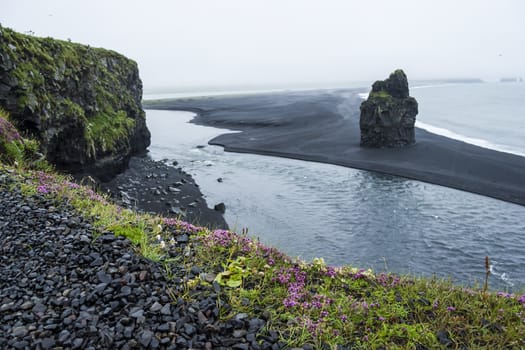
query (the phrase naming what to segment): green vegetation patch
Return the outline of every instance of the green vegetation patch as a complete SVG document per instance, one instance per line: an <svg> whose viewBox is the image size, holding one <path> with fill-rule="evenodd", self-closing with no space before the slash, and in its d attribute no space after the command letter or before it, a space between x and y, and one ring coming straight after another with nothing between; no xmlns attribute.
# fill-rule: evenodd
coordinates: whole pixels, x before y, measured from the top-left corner
<svg viewBox="0 0 525 350"><path fill-rule="evenodd" d="M95 150L100 149L104 152L116 149L119 144L129 144L129 137L135 125L135 120L128 118L126 113L123 111L117 111L119 112L108 114L100 113L89 119L84 135L88 143L88 153L93 156L97 155Z"/></svg>
<svg viewBox="0 0 525 350"><path fill-rule="evenodd" d="M9 120L9 114L0 108L0 162L21 167L50 170L50 166L39 151L39 143L35 140L21 137L21 136L17 130Z"/></svg>
<svg viewBox="0 0 525 350"><path fill-rule="evenodd" d="M84 135L87 155L92 159L110 152L122 151L122 146L129 147L129 137L135 126L135 120L145 117L140 105L141 82L138 77L138 70L135 62L113 51L65 41L22 34L0 26L0 50L6 69L6 83L10 88L8 98L16 102L9 105L12 121L24 134L29 133L41 140L45 149L47 149L45 142L53 142L54 137L45 137L45 133L52 129L59 133L66 124L85 126ZM68 134L58 136L68 138Z"/></svg>
<svg viewBox="0 0 525 350"><path fill-rule="evenodd" d="M209 231L205 230L198 234L199 242L195 244L196 258L201 265L209 266L223 290L232 311L222 316L229 319L239 312L270 314L268 328L279 331L283 340L291 347L313 344L315 348L334 348L338 345L359 349L398 348L407 349L422 348L434 348L446 345L456 348L499 348L525 346L525 295L514 295L502 292L494 294L478 290L462 288L438 279L421 279L382 273L377 275L371 271L346 266L337 268L326 265L322 259L314 259L313 264L292 259L247 237L222 230Z"/></svg>
<svg viewBox="0 0 525 350"><path fill-rule="evenodd" d="M390 101L393 97L386 91L382 90L382 91L375 92L371 92L370 94L370 98L375 99Z"/></svg>

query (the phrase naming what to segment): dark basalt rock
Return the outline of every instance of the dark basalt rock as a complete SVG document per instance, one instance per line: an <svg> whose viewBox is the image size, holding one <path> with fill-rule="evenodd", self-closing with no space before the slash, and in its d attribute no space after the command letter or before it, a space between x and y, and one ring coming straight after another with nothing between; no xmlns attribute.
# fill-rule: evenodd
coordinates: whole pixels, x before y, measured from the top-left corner
<svg viewBox="0 0 525 350"><path fill-rule="evenodd" d="M401 147L410 145L415 143L414 127L416 116L418 112L418 103L414 98L409 96L409 91L407 78L405 74L402 70L396 70L385 81L376 81L373 85L370 93L368 99L361 104L360 111L361 146L378 148L385 147Z"/></svg>
<svg viewBox="0 0 525 350"><path fill-rule="evenodd" d="M117 172L124 169L131 154L143 152L150 145L150 134L146 126L145 115L141 105L142 87L136 62L112 51L64 41L21 34L0 26L0 107L9 112L11 120L22 134L37 139L47 160L61 169L87 172L94 175Z"/></svg>

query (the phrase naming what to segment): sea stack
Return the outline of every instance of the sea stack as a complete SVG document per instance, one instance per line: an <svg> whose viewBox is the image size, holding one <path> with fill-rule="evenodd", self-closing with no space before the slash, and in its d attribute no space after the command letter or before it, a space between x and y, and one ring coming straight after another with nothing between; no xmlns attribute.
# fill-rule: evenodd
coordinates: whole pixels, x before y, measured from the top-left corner
<svg viewBox="0 0 525 350"><path fill-rule="evenodd" d="M414 98L409 96L409 91L407 78L403 70L399 69L390 74L389 78L383 81L377 81L372 85L372 89L367 100L361 103L360 109L361 147L386 148L391 148L408 146L415 143L415 138L414 127L416 116L418 112L418 103Z"/></svg>

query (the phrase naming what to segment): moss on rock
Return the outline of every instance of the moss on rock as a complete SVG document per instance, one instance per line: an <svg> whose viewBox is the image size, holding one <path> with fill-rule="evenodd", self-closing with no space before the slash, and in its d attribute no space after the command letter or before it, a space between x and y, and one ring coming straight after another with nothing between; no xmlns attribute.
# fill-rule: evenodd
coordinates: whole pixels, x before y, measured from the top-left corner
<svg viewBox="0 0 525 350"><path fill-rule="evenodd" d="M145 123L145 114L141 107L142 85L135 62L113 51L49 38L41 38L22 34L0 26L0 105L10 113L12 121L21 132L39 140L43 151L48 160L60 167L73 170L86 170L110 166L121 166L132 153L144 151L150 141L150 135Z"/></svg>

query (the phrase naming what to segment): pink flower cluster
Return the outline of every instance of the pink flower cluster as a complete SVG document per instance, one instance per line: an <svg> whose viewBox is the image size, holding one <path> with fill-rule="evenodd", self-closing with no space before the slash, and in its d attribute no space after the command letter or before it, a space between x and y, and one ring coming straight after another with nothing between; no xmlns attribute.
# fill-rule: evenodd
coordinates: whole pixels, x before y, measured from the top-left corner
<svg viewBox="0 0 525 350"><path fill-rule="evenodd" d="M4 138L7 143L22 139L20 135L14 126L4 118L0 117L0 138Z"/></svg>
<svg viewBox="0 0 525 350"><path fill-rule="evenodd" d="M209 244L218 245L224 247L229 247L236 238L236 235L230 231L226 230L217 229L212 232L207 238L206 236L206 241L205 243Z"/></svg>
<svg viewBox="0 0 525 350"><path fill-rule="evenodd" d="M365 271L364 269L360 269L360 270L351 276L352 278L356 280L359 279L365 279L367 277L365 273Z"/></svg>
<svg viewBox="0 0 525 350"><path fill-rule="evenodd" d="M103 203L107 203L105 199L100 195L93 190L89 188L80 186L79 184L73 182L67 181L60 183L56 178L49 174L42 171L38 171L33 179L37 181L38 183L36 190L39 193L43 194L56 193L64 190L65 189L76 190L80 190L80 193L86 196L91 200L98 201Z"/></svg>
<svg viewBox="0 0 525 350"><path fill-rule="evenodd" d="M42 193L44 194L49 193L49 190L47 185L46 184L42 184L37 187L37 191L38 193Z"/></svg>
<svg viewBox="0 0 525 350"><path fill-rule="evenodd" d="M321 294L318 294L314 295L310 303L306 302L303 303L303 307L306 309L321 309L332 304L333 300L326 296Z"/></svg>
<svg viewBox="0 0 525 350"><path fill-rule="evenodd" d="M208 235L202 236L201 239L206 246L219 246L227 248L237 245L243 253L248 253L253 252L257 256L265 259L268 265L273 266L277 258L284 261L290 261L287 257L276 249L272 247L268 247L258 242L253 241L252 239L244 235L238 235L237 233L226 230L218 229L213 231Z"/></svg>
<svg viewBox="0 0 525 350"><path fill-rule="evenodd" d="M286 286L287 288L287 296L283 301L284 307L290 308L299 305L304 298L306 294L305 288L306 282L306 272L302 271L299 267L294 267L290 268L282 268L274 279L276 281Z"/></svg>
<svg viewBox="0 0 525 350"><path fill-rule="evenodd" d="M500 291L495 294L499 297L508 298L513 298L514 296L513 294Z"/></svg>
<svg viewBox="0 0 525 350"><path fill-rule="evenodd" d="M525 309L525 294L524 294L520 296L515 296L514 294L500 291L496 293L497 296L508 299L516 298L516 299Z"/></svg>
<svg viewBox="0 0 525 350"><path fill-rule="evenodd" d="M325 275L332 278L336 276L337 274L337 272L335 268L331 266L327 266L326 268Z"/></svg>
<svg viewBox="0 0 525 350"><path fill-rule="evenodd" d="M399 277L390 275L385 273L380 274L376 276L376 281L383 286L392 288L395 287L400 284L400 279Z"/></svg>
<svg viewBox="0 0 525 350"><path fill-rule="evenodd" d="M201 227L196 226L187 222L172 218L163 218L162 220L164 224L170 226L174 226L186 232L191 233L195 233L200 231L204 229Z"/></svg>

